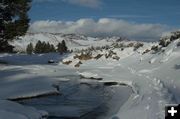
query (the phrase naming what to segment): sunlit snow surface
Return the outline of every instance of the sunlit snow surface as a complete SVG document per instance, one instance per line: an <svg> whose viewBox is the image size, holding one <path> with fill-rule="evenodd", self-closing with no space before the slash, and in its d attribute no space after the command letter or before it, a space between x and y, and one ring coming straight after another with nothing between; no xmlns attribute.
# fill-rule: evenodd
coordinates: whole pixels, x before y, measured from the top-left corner
<svg viewBox="0 0 180 119"><path fill-rule="evenodd" d="M9 119L8 115L12 115L16 119L27 118L38 119L44 114L49 114L49 118L68 118L68 117L85 119L94 118L107 118L116 113L119 109L128 99L133 92L132 91L131 87L123 86L105 86L103 82L93 81L85 79L80 79L80 76L75 69L70 68L64 65L56 64L48 64L45 62L45 58L48 62L49 55L55 60L57 56L59 58L62 56L58 54L33 55L35 56L17 55L11 55L5 54L1 55L1 59L5 59L10 64L1 65L1 72L0 70L1 80L0 84L1 86L0 94L1 99L10 99L30 97L38 96L38 95L51 93L59 91L53 86L57 85L60 87L59 90L60 95L50 96L29 100L25 100L19 101L22 105L8 101L1 101L3 105L0 106L1 114L3 119ZM41 58L43 60L36 60ZM30 63L27 62L31 59ZM24 113L21 113L23 109Z"/></svg>
<svg viewBox="0 0 180 119"><path fill-rule="evenodd" d="M97 82L101 83L111 81L119 82L121 84L126 84L132 88L133 92L131 96L125 101L122 101L123 104L121 104L121 100L116 104L121 106L116 113L112 114L108 119L164 119L164 106L169 103L180 103L180 59L180 47L177 47L177 44L180 40L178 39L173 42L161 52L153 54L151 52L143 55L141 53L148 48L150 48L155 43L145 43L144 47L141 48L134 52L132 48L128 48L123 51L119 49L112 49L122 58L118 61L111 59L107 59L103 57L97 60L92 59L87 61L82 61L83 64L78 68L74 68L73 63L68 66L62 65L62 62L50 65L47 64L48 59L61 60L61 56L57 55L48 57L42 55L25 56L19 55L1 54L0 60L6 60L10 65L1 65L0 74L1 78L0 87L0 95L1 99L14 98L19 97L30 96L34 96L39 94L53 92L57 90L51 85L56 84L60 81L69 81L69 75L74 76L83 75L89 77L89 75L93 74L93 76L103 78L103 80ZM12 110L8 111L2 106L0 106L0 116L1 114L6 118L8 114L11 115L15 115L21 119L25 119L28 117L40 117L42 114L39 107L35 108L22 107L18 107L19 104L15 103L13 106L12 102L7 102L5 101L1 103L10 105L14 108L23 109L26 113L21 113L21 111L16 111ZM92 99L88 96L102 99L93 93L92 94L89 86L85 85L78 87L91 95L84 96L89 97L86 99ZM80 91L80 93L76 94L73 93L70 97L71 101L72 100L84 98L78 95L84 93ZM68 54L70 55L64 56L65 60L73 60L73 62L77 62L73 58L74 54ZM127 96L127 93L122 94L123 90L120 97L122 98ZM89 103L91 106L91 110L93 107L93 101ZM101 94L101 88L96 91ZM28 109L32 111L32 113L27 113ZM93 55L96 55L100 52L94 52ZM56 101L53 97L52 102ZM76 108L77 111L81 108ZM65 99L61 97L62 101ZM105 50L100 53L106 52ZM31 62L29 65L29 59ZM83 80L88 82L88 80ZM36 116L31 115L35 114ZM33 101L29 103L33 103ZM73 114L76 115L77 113Z"/></svg>

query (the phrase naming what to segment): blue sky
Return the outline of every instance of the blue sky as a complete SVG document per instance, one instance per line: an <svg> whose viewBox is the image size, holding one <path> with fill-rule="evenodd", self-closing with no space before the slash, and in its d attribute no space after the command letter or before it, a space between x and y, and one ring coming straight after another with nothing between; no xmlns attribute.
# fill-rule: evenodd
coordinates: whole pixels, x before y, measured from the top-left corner
<svg viewBox="0 0 180 119"><path fill-rule="evenodd" d="M160 25L168 27L170 29L178 29L180 26L180 7L180 0L34 0L32 6L32 7L29 13L31 20L32 23L39 21L45 20L56 21L62 21L66 23L67 21L71 21L76 22L81 19L91 19L95 20L95 22L103 18L106 18L118 20L125 20L123 21L128 22L131 24L135 24L140 25L145 24L149 25L150 24L160 24Z"/></svg>
<svg viewBox="0 0 180 119"><path fill-rule="evenodd" d="M96 6L95 7L82 4L79 1L79 5L78 3L63 2L67 0L34 0L32 7L30 11L30 16L32 20L32 21L41 20L76 20L82 18L91 18L95 19L104 18L115 18L128 20L136 22L147 23L158 23L170 25L175 26L179 26L180 22L180 0L98 0L101 2Z"/></svg>

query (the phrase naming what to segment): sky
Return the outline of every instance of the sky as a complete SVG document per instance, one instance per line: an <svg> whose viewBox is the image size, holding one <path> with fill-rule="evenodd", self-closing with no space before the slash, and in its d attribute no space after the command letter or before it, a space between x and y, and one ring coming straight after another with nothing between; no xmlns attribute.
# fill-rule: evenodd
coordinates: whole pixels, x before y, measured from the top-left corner
<svg viewBox="0 0 180 119"><path fill-rule="evenodd" d="M121 36L128 37L134 39L149 39L147 40L153 39L153 40L157 39L164 33L171 30L179 29L180 25L180 12L179 10L180 0L33 0L32 7L30 11L29 10L29 15L31 19L31 24L30 31L39 32L37 31L46 32L55 32L72 33L76 33L95 37L100 36Z"/></svg>

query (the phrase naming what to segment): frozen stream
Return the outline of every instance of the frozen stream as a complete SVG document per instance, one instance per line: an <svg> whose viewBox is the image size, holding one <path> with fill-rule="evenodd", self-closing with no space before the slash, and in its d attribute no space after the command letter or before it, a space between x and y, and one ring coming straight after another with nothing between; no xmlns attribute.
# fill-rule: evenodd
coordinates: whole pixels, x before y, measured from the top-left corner
<svg viewBox="0 0 180 119"><path fill-rule="evenodd" d="M84 79L80 80L77 80L61 81L56 84L58 87L59 85L60 95L49 96L45 97L23 100L19 101L21 104L34 107L38 109L48 111L49 115L48 119L102 119L100 118L105 119L110 117L117 112L120 108L128 99L132 93L132 91L130 87L121 85L117 86L118 85L110 86L105 86L104 83L95 81L87 80L82 80Z"/></svg>

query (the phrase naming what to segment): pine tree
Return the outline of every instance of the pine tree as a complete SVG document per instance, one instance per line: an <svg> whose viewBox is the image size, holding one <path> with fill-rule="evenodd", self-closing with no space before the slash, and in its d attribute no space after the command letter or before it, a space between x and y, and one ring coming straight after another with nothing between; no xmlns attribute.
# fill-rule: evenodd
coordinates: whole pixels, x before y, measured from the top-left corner
<svg viewBox="0 0 180 119"><path fill-rule="evenodd" d="M7 3L3 0L1 0L0 3L0 52L4 52L8 51L8 52L13 50L13 47L9 45L7 40L5 38L5 23L10 22L12 14L11 15L10 9Z"/></svg>
<svg viewBox="0 0 180 119"><path fill-rule="evenodd" d="M61 44L62 44L62 52L65 53L67 52L67 47L65 41L63 40Z"/></svg>
<svg viewBox="0 0 180 119"><path fill-rule="evenodd" d="M34 49L35 53L43 53L56 52L54 45L53 45L48 42L46 42L48 43L39 41L36 43L35 50Z"/></svg>
<svg viewBox="0 0 180 119"><path fill-rule="evenodd" d="M41 52L39 53L46 53L47 51L46 47L47 48L46 42L44 41L43 41L40 48Z"/></svg>
<svg viewBox="0 0 180 119"><path fill-rule="evenodd" d="M63 39L62 43L58 43L57 47L57 51L61 53L62 55L62 53L66 53L68 50L68 49L64 40Z"/></svg>
<svg viewBox="0 0 180 119"><path fill-rule="evenodd" d="M50 52L55 52L56 51L54 45L51 44L50 47Z"/></svg>
<svg viewBox="0 0 180 119"><path fill-rule="evenodd" d="M46 43L46 53L51 52L51 48L50 50L51 45L48 43L50 42Z"/></svg>
<svg viewBox="0 0 180 119"><path fill-rule="evenodd" d="M63 52L62 44L60 43L58 43L57 47L57 51L62 54Z"/></svg>
<svg viewBox="0 0 180 119"><path fill-rule="evenodd" d="M12 46L8 44L8 41L12 40L17 37L25 34L29 26L28 27L29 19L27 13L30 8L30 6L31 0L0 0L0 35L0 52L10 52L14 49L13 48Z"/></svg>
<svg viewBox="0 0 180 119"><path fill-rule="evenodd" d="M31 42L29 45L28 44L26 50L27 54L32 54L34 50L33 45Z"/></svg>
<svg viewBox="0 0 180 119"><path fill-rule="evenodd" d="M36 44L35 49L35 53L41 53L42 51L42 45L41 41L38 41Z"/></svg>

